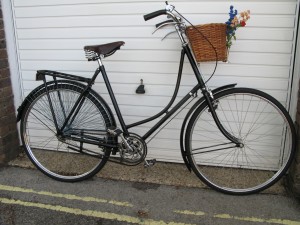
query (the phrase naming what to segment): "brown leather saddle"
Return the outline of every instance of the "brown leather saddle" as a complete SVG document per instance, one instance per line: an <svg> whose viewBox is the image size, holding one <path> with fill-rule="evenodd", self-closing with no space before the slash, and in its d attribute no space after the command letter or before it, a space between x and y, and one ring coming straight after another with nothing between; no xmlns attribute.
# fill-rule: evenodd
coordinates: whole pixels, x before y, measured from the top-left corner
<svg viewBox="0 0 300 225"><path fill-rule="evenodd" d="M114 42L100 45L84 46L84 50L86 53L86 57L90 60L95 60L101 56L107 57L113 54L118 50L121 49L119 48L125 44L125 42L121 41L117 41L119 42Z"/></svg>

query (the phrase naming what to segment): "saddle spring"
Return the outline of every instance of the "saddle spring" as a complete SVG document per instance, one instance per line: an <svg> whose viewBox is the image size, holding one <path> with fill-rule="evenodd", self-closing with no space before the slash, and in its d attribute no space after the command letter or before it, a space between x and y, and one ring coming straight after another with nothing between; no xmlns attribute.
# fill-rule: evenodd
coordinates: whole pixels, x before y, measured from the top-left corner
<svg viewBox="0 0 300 225"><path fill-rule="evenodd" d="M99 59L100 57L96 52L88 50L84 50L85 52L85 56L88 60L89 61L93 61Z"/></svg>

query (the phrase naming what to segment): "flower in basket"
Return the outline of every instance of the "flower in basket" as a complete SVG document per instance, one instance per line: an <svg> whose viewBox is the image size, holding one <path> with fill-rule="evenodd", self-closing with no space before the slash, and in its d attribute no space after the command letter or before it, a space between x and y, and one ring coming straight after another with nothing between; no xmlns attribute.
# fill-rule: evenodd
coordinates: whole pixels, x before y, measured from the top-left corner
<svg viewBox="0 0 300 225"><path fill-rule="evenodd" d="M231 49L230 48L232 44L232 39L236 40L236 30L240 27L245 27L247 22L250 18L250 10L244 11L239 14L239 17L238 15L238 11L233 8L235 7L231 6L230 7L229 18L227 22L226 23L227 27L226 32L226 43L227 49Z"/></svg>

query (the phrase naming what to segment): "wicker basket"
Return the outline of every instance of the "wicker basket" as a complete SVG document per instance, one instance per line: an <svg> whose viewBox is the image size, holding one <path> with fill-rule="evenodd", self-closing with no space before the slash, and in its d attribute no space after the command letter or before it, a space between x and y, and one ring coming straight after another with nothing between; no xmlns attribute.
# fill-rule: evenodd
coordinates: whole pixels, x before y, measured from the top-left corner
<svg viewBox="0 0 300 225"><path fill-rule="evenodd" d="M226 24L220 23L210 23L212 24L207 24L194 26L202 33L200 33L195 29L191 26L186 28L186 33L191 45L194 54L197 62L217 61L227 61L226 35ZM209 42L205 39L208 38ZM216 50L215 52L214 47Z"/></svg>

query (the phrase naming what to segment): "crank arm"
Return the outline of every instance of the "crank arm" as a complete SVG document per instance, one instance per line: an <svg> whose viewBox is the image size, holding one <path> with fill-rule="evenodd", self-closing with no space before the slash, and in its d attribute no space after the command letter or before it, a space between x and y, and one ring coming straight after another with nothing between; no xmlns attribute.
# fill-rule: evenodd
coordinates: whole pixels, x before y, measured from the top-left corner
<svg viewBox="0 0 300 225"><path fill-rule="evenodd" d="M124 158L118 157L109 157L108 161L114 163L127 166L134 166L139 164L137 164L131 165L133 164L127 163L127 162L122 159Z"/></svg>
<svg viewBox="0 0 300 225"><path fill-rule="evenodd" d="M98 146L101 147L113 148L117 148L119 146L116 144L109 144L100 142L99 144L98 142Z"/></svg>

